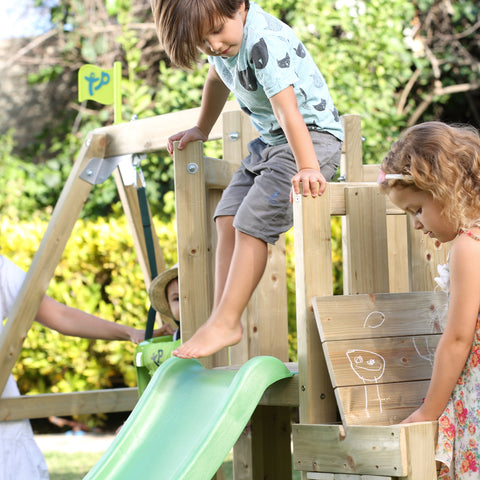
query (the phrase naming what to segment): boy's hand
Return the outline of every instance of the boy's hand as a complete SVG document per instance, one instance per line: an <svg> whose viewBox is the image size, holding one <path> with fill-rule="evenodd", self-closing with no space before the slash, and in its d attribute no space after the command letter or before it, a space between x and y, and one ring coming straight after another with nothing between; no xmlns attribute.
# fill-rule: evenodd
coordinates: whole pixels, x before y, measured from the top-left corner
<svg viewBox="0 0 480 480"><path fill-rule="evenodd" d="M301 193L301 184L303 187L303 195L306 196L310 194L315 197L322 195L326 188L327 183L325 178L319 170L311 168L303 168L292 179L293 191L290 196L290 201L293 202L293 193L297 194Z"/></svg>
<svg viewBox="0 0 480 480"><path fill-rule="evenodd" d="M167 143L167 149L170 155L173 155L173 144L175 141L179 141L178 148L181 150L190 142L198 140L205 141L208 139L208 135L206 135L197 125L187 130L182 131L169 137Z"/></svg>

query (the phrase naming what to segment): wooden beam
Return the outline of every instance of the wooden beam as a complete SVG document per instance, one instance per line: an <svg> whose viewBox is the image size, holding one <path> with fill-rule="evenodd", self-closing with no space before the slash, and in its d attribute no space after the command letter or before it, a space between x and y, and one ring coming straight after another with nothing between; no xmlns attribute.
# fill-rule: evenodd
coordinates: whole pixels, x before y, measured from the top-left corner
<svg viewBox="0 0 480 480"><path fill-rule="evenodd" d="M86 391L82 392L29 395L11 398L0 398L0 421L18 420L29 418L44 418L52 415L57 416L99 413L131 411L135 406L138 400L138 388L122 388L117 389Z"/></svg>
<svg viewBox="0 0 480 480"><path fill-rule="evenodd" d="M411 480L435 480L436 476L434 455L437 421L412 424L385 426L350 426L345 437L340 425L293 425L294 469L303 471L388 476L407 478ZM414 465L412 474L412 461Z"/></svg>
<svg viewBox="0 0 480 480"><path fill-rule="evenodd" d="M200 108L191 109L175 112L99 128L93 131L94 133L107 135L109 139L105 154L106 157L136 153L145 153L166 150L168 137L180 131L194 126L200 112ZM210 140L218 139L222 138L222 118L220 115L219 118L213 127L209 137ZM224 111L238 110L239 108L237 101L231 101L226 103Z"/></svg>

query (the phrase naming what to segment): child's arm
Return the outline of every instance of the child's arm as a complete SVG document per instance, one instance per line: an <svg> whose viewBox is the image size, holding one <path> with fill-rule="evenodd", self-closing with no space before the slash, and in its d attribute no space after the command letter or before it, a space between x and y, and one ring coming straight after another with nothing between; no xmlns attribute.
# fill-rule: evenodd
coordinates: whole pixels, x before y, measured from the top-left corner
<svg viewBox="0 0 480 480"><path fill-rule="evenodd" d="M306 195L310 194L314 197L323 193L326 187L326 180L321 172L308 129L302 116L298 108L297 101L293 87L290 86L270 98L274 113L287 138L289 144L293 152L297 165L298 172L292 179L293 190L296 194L300 193L300 182L303 186L303 194Z"/></svg>
<svg viewBox="0 0 480 480"><path fill-rule="evenodd" d="M222 111L230 92L218 75L214 68L210 65L203 91L199 118L196 126L184 131L182 131L169 137L167 144L167 149L172 156L173 152L173 141L179 141L178 149L183 149L188 142L199 140L206 141L210 132Z"/></svg>
<svg viewBox="0 0 480 480"><path fill-rule="evenodd" d="M480 302L480 243L464 235L455 240L450 253L450 294L447 324L436 351L431 381L425 400L421 407L410 415L403 423L407 423L432 420L437 420L445 408L464 367L469 354L472 348Z"/></svg>
<svg viewBox="0 0 480 480"><path fill-rule="evenodd" d="M93 339L120 340L129 340L135 343L138 343L144 340L145 331L128 326L105 320L77 309L65 305L56 301L50 297L45 296L40 305L36 318L38 322L46 327L53 329L64 335ZM168 324L154 331L154 336L173 334L173 330Z"/></svg>

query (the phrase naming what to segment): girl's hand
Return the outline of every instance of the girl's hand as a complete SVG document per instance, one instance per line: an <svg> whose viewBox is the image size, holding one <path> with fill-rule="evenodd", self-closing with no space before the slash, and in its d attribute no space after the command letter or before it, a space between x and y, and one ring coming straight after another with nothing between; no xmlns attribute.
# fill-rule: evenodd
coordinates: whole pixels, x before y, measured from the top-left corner
<svg viewBox="0 0 480 480"><path fill-rule="evenodd" d="M166 324L164 325L163 325L159 328L154 330L153 333L153 337L156 337L169 335L173 335L175 331L170 324Z"/></svg>
<svg viewBox="0 0 480 480"><path fill-rule="evenodd" d="M301 193L301 184L303 188L303 195L307 197L310 193L314 197L322 195L326 188L327 182L323 175L319 170L312 168L302 168L292 179L293 191L290 196L290 201L293 202L293 193L297 194Z"/></svg>
<svg viewBox="0 0 480 480"><path fill-rule="evenodd" d="M129 338L131 342L137 344L145 340L145 330L132 328L129 334ZM168 324L166 324L153 331L153 337L156 337L168 335L173 335L174 329Z"/></svg>
<svg viewBox="0 0 480 480"><path fill-rule="evenodd" d="M208 139L208 135L206 135L197 125L187 130L182 131L169 137L167 143L167 149L170 155L173 155L173 144L175 141L179 141L178 147L180 150L184 148L187 143L198 140L205 141Z"/></svg>
<svg viewBox="0 0 480 480"><path fill-rule="evenodd" d="M407 423L415 423L429 421L436 420L435 418L431 418L423 412L423 410L420 406L420 408L416 410L411 414L404 420L401 422L402 424Z"/></svg>

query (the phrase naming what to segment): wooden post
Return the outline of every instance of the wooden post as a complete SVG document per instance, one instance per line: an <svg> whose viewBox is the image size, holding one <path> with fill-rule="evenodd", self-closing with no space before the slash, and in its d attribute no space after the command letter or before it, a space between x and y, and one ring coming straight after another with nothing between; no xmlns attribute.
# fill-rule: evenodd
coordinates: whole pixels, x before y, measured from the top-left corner
<svg viewBox="0 0 480 480"><path fill-rule="evenodd" d="M207 242L207 234L206 201L203 152L203 143L199 141L190 143L180 151L175 144L174 157L175 179L175 197L178 251L181 337L183 341L190 339L193 335L205 322L208 318L211 310L212 302L210 287L212 281L208 278L210 255ZM207 367L212 367L212 357L202 359L202 363Z"/></svg>
<svg viewBox="0 0 480 480"><path fill-rule="evenodd" d="M344 154L341 162L340 173L345 177L345 181L352 182L359 182L364 181L362 163L362 147L361 124L361 116L356 114L349 114L341 116L341 120L345 133L345 137L343 147Z"/></svg>
<svg viewBox="0 0 480 480"><path fill-rule="evenodd" d="M314 316L312 305L312 297L333 294L331 244L330 203L330 185L320 198L304 197L296 195L294 199L294 213L295 263L298 353L300 423L326 423L335 421L337 408Z"/></svg>
<svg viewBox="0 0 480 480"><path fill-rule="evenodd" d="M348 262L344 261L344 274L348 271L348 284L344 284L344 294L373 293L389 292L388 258L385 198L376 185L363 187L346 187L345 192L346 216L346 229L343 233L348 237L347 246Z"/></svg>

